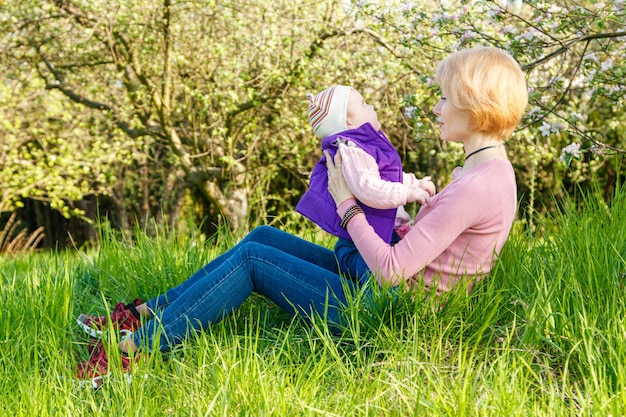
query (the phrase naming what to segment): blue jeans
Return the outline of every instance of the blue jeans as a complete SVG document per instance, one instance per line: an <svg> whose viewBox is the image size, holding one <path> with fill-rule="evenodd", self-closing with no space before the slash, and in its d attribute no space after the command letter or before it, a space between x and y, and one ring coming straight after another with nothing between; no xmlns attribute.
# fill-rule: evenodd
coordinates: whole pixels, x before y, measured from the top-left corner
<svg viewBox="0 0 626 417"><path fill-rule="evenodd" d="M353 241L342 238L339 237L334 248L340 270L342 274L351 280L362 285L366 284L371 276L370 270L362 256L358 251ZM399 235L394 231L392 235L391 244L392 246L400 241Z"/></svg>
<svg viewBox="0 0 626 417"><path fill-rule="evenodd" d="M344 290L351 291L356 287L354 283L340 277L335 252L269 226L262 226L255 229L234 247L206 265L185 281L161 295L148 301L147 305L156 315L133 334L133 342L142 349L152 350L157 336L159 349L164 351L172 347L193 333L217 322L239 307L253 291L263 295L291 314L299 313L306 318L317 313L332 326L342 323L341 310L346 303Z"/></svg>

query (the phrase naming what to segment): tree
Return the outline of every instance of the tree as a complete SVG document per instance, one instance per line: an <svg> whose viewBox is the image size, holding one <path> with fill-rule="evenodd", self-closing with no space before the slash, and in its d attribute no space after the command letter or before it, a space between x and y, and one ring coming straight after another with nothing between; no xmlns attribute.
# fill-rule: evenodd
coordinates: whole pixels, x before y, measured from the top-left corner
<svg viewBox="0 0 626 417"><path fill-rule="evenodd" d="M609 2L469 1L465 2L447 1L436 4L408 3L400 4L360 1L360 14L377 19L377 29L390 44L402 44L398 59L410 63L422 60L425 54L435 62L453 50L478 45L492 45L507 50L518 60L527 74L530 95L529 110L509 146L514 151L512 157L517 169L524 206L531 215L535 207L550 207L552 197L565 191L574 192L583 184L600 183L608 200L616 183L618 173L624 174L620 158L607 158L608 154L623 155L626 143L623 133L624 74L626 69L624 41L626 37L624 3L620 1ZM427 109L433 104L431 91L436 89L429 72L420 74L422 85L410 98L411 114L418 135L430 135L432 130ZM579 145L567 146L575 141ZM571 163L570 170L563 169Z"/></svg>
<svg viewBox="0 0 626 417"><path fill-rule="evenodd" d="M506 48L526 70L532 99L527 115L508 146L518 174L521 201L531 221L533 209L549 208L554 195L599 181L609 195L623 168L620 161L606 156L624 150L623 123L623 10L620 2L596 3L473 1L469 2L333 1L213 1L209 0L112 2L77 0L7 2L0 12L3 40L0 58L4 83L0 88L7 105L0 112L0 133L7 139L1 153L3 190L0 211L10 210L26 199L38 199L67 216L93 217L85 212L85 199L91 199L100 211L109 213L123 230L132 231L135 220L144 228L154 220L175 226L182 210L203 220L207 230L225 220L235 229L256 223L304 224L292 210L307 184L308 174L321 152L307 122L305 94L339 83L355 86L376 106L387 135L400 150L406 170L433 176L440 189L463 154L458 145L441 143L431 110L439 96L432 79L436 63L454 49L483 44Z"/></svg>
<svg viewBox="0 0 626 417"><path fill-rule="evenodd" d="M248 172L254 172L262 161L255 155L269 130L279 131L284 123L278 121L277 106L301 80L303 69L324 40L339 35L339 29L329 29L326 21L342 10L331 2L322 2L314 10L289 2L192 1L179 3L166 0L157 4L150 2L122 2L112 7L111 2L57 0L16 6L10 11L14 22L5 52L5 61L37 72L47 91L60 93L73 104L81 106L102 129L98 134L130 151L130 164L117 166L123 182L106 190L115 202L122 226L127 230L131 221L126 216L129 194L138 194L137 218L146 219L167 213L174 217L180 208L186 187L201 198L203 214L212 213L210 220L216 222L223 216L235 229L245 224L249 195ZM15 202L30 194L22 192L6 199ZM329 16L313 24L307 15ZM38 86L28 79L28 87L36 90ZM65 198L74 199L80 196L68 194ZM299 24L309 21L308 28ZM40 189L49 199L51 194ZM302 131L301 121L296 128Z"/></svg>

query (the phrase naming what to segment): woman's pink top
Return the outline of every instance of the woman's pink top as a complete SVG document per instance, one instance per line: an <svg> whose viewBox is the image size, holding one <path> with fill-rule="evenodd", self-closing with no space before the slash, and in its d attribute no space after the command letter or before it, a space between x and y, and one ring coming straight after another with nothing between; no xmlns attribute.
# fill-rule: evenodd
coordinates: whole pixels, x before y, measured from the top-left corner
<svg viewBox="0 0 626 417"><path fill-rule="evenodd" d="M348 224L347 229L358 250L381 284L385 282L396 285L403 281L413 284L422 281L426 288L437 287L437 294L450 290L461 278L468 277L474 282L486 276L507 239L514 220L517 206L517 192L514 172L509 160L490 160L463 172L460 167L454 170L451 183L431 199L429 205L422 206L415 219L413 227L400 242L391 247L379 238L368 223L364 215L357 215ZM342 217L348 207L355 203L355 199L349 199L338 205L337 214Z"/></svg>

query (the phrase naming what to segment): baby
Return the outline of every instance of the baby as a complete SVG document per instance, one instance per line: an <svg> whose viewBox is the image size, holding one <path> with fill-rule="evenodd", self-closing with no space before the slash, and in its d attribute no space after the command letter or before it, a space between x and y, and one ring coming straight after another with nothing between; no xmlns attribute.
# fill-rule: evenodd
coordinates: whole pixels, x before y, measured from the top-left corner
<svg viewBox="0 0 626 417"><path fill-rule="evenodd" d="M322 151L328 151L332 157L341 147L342 171L347 183L363 209L368 220L378 235L389 244L397 243L411 219L402 205L413 202L428 204L430 198L435 192L435 187L429 177L418 180L414 174L403 173L400 156L381 129L381 125L373 106L367 104L360 93L348 86L338 85L329 88L315 95L308 95L309 104L308 111L310 122L314 132L322 141ZM328 190L326 159L324 155L314 167L311 175L309 187L297 205L296 210L330 233L339 237L335 249L341 272L353 279L362 282L369 274L369 269L356 249L347 232L341 227L335 204Z"/></svg>

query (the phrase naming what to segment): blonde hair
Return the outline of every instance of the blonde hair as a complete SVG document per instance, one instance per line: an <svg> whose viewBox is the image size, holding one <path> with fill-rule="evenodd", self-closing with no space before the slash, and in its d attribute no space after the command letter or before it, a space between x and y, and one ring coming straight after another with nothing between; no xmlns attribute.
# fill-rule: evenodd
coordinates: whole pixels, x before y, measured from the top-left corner
<svg viewBox="0 0 626 417"><path fill-rule="evenodd" d="M497 136L502 140L508 138L521 119L528 101L528 92L524 75L518 63L507 53L497 48L489 47L477 47L454 52L439 63L436 70L436 81L445 92L446 101L457 109L468 113L474 128L478 131Z"/></svg>

